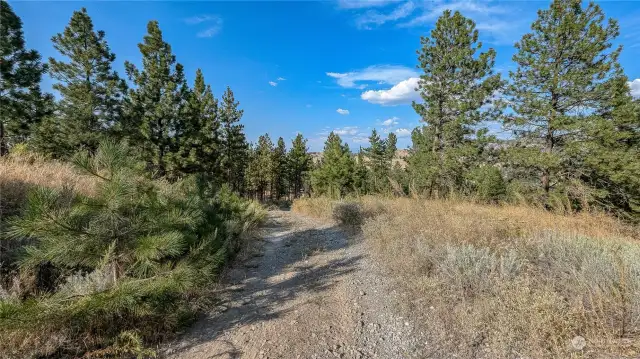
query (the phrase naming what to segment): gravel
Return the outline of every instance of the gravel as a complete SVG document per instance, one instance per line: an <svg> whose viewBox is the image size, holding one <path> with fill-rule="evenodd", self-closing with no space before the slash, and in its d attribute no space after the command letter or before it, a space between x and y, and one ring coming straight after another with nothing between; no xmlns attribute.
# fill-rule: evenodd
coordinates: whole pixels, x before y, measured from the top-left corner
<svg viewBox="0 0 640 359"><path fill-rule="evenodd" d="M260 240L260 254L234 266L222 278L223 289L215 294L220 303L214 309L178 338L159 349L160 357L173 358L363 358L424 358L425 343L424 336L411 321L410 313L403 313L399 306L400 296L393 288L390 281L380 273L380 267L370 259L360 238L356 235L349 235L335 224L325 223L286 211L271 211Z"/></svg>

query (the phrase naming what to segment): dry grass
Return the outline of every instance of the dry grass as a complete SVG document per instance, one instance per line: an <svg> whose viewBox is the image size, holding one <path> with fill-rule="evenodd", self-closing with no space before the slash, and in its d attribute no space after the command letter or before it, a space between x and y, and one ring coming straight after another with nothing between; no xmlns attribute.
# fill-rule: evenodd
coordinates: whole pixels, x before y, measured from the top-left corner
<svg viewBox="0 0 640 359"><path fill-rule="evenodd" d="M55 188L65 188L88 195L92 194L95 188L95 180L88 176L79 175L70 164L53 161L47 161L34 156L16 157L8 157L0 158L0 214L3 216L9 216L16 213L15 212L24 201L29 189L37 186L41 186Z"/></svg>
<svg viewBox="0 0 640 359"><path fill-rule="evenodd" d="M406 304L431 337L434 357L484 358L638 358L640 354L640 245L637 228L627 226L607 216L596 214L562 216L536 209L510 206L498 207L446 201L425 201L405 199L387 200L365 198L360 202L363 210L379 214L364 221L362 229L373 254L409 296ZM577 351L570 343L577 335L586 338L586 348ZM311 213L327 213L325 202L321 201ZM313 203L306 203L304 208L313 207Z"/></svg>

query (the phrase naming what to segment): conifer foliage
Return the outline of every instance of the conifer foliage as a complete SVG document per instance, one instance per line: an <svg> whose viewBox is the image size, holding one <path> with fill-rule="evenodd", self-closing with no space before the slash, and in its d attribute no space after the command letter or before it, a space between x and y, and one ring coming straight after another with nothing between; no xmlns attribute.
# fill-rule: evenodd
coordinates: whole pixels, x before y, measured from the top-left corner
<svg viewBox="0 0 640 359"><path fill-rule="evenodd" d="M574 197L571 192L584 192L579 181L596 173L589 174L585 172L585 163L595 164L613 150L626 157L628 147L624 142L626 138L637 137L637 119L633 118L633 107L626 79L618 62L621 46L611 50L613 40L619 35L619 26L615 20L606 20L601 8L596 3L590 3L585 6L579 0L555 0L548 9L538 11L538 18L532 25L532 32L525 34L516 45L517 52L512 58L518 66L516 71L510 73L511 83L508 89L509 101L515 114L506 117L505 125L514 130L518 144L509 151L511 164L526 176L536 176L546 205L553 206L551 194ZM584 201L588 202L599 195L595 192L579 196ZM594 142L601 144L587 152L585 144ZM617 126L623 133L615 134ZM595 188L602 186L595 182Z"/></svg>
<svg viewBox="0 0 640 359"><path fill-rule="evenodd" d="M498 106L490 106L494 94L501 86L500 76L492 73L496 54L492 48L485 52L479 52L483 46L478 40L478 31L475 27L475 23L458 12L452 13L447 9L438 20L430 35L421 38L422 48L418 51L420 68L424 71L419 83L419 89L423 102L412 104L426 126L422 130L414 131L413 137L422 137L414 147L415 154L418 158L411 162L415 167L410 170L428 177L420 179L423 185L420 191L426 191L431 195L439 196L458 190L462 183L463 171L470 166L473 149L469 136L474 134L476 125L483 121L496 117Z"/></svg>
<svg viewBox="0 0 640 359"><path fill-rule="evenodd" d="M307 141L301 134L297 134L295 138L293 139L291 147L287 155L287 168L289 177L288 181L294 198L298 198L304 189L304 187L308 180L309 171L311 170L312 163L312 159L308 152Z"/></svg>
<svg viewBox="0 0 640 359"><path fill-rule="evenodd" d="M209 284L227 258L237 250L238 228L249 229L260 214L249 204L239 203L239 199L212 200L202 197L192 181L170 184L163 180L152 180L130 166L131 150L119 143L107 142L101 145L92 157L88 152L76 156L74 162L85 175L94 177L98 183L95 195L87 197L69 191L41 188L30 194L24 213L12 221L10 235L17 240L30 239L29 244L23 248L19 266L24 274L35 275L35 291L20 294L32 300L22 301L17 299L0 301L0 332L3 338L0 350L10 350L25 356L51 354L42 350L64 350L62 356L99 349L102 354L114 357L134 354L143 355L146 351L142 345L131 348L123 347L122 339L127 337L144 343L157 340L165 332L174 330L190 318L192 311L189 302L203 285Z"/></svg>
<svg viewBox="0 0 640 359"><path fill-rule="evenodd" d="M41 56L37 51L26 49L21 20L13 11L13 10L6 0L0 0L0 156L7 154L12 145L27 140L33 132L34 128L43 118L51 113L52 97L41 92L40 87L41 76L46 72L46 65L41 62Z"/></svg>
<svg viewBox="0 0 640 359"><path fill-rule="evenodd" d="M125 81L112 69L115 58L106 41L104 32L94 30L93 23L85 8L73 13L69 23L62 33L55 35L52 39L53 46L62 56L63 60L49 59L49 73L56 82L52 87L61 94L57 105L56 117L52 120L52 127L38 132L38 140L42 152L46 152L47 143L54 143L58 146L50 155L56 157L69 157L80 149L95 151L100 141L113 133L122 120L122 106L126 88Z"/></svg>
<svg viewBox="0 0 640 359"><path fill-rule="evenodd" d="M317 168L312 173L312 184L316 193L338 198L344 195L354 192L353 181L353 170L355 164L350 151L348 144L344 143L339 136L332 131L329 135L325 143L322 159Z"/></svg>
<svg viewBox="0 0 640 359"><path fill-rule="evenodd" d="M169 44L163 40L162 32L157 21L150 21L147 26L147 32L142 43L138 44L142 57L142 70L127 61L125 65L129 78L135 87L129 91L128 111L127 116L128 122L124 127L130 135L131 141L140 145L142 159L147 165L158 177L162 177L175 170L173 164L178 153L181 138L187 130L185 125L186 105L189 93L184 74L183 66L177 62Z"/></svg>

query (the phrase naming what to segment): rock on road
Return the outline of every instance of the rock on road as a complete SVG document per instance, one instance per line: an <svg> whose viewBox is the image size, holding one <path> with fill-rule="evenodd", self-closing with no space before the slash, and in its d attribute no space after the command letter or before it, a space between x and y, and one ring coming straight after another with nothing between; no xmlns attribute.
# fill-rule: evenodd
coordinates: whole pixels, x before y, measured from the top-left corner
<svg viewBox="0 0 640 359"><path fill-rule="evenodd" d="M225 290L219 295L224 302L181 336L160 351L161 357L176 359L244 358L422 358L425 345L424 337L409 319L398 313L400 296L379 272L379 267L367 256L363 242L350 237L340 227L286 211L270 211L267 222L263 229L260 254L242 263L237 263L225 274L223 281Z"/></svg>

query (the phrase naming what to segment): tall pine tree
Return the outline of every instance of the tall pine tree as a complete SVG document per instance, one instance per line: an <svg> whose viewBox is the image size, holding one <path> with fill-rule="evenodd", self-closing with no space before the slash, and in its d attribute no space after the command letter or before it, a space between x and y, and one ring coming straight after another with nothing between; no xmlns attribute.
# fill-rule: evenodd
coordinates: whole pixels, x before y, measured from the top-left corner
<svg viewBox="0 0 640 359"><path fill-rule="evenodd" d="M6 154L12 145L26 140L31 136L34 126L44 118L52 113L52 96L41 93L40 84L42 75L46 70L46 66L41 61L40 54L35 50L26 50L21 20L13 11L7 1L0 0L0 156Z"/></svg>
<svg viewBox="0 0 640 359"><path fill-rule="evenodd" d="M221 165L224 172L223 175L224 181L230 185L233 190L241 192L244 179L244 170L247 164L247 144L243 125L239 123L244 111L238 108L239 104L235 99L233 92L228 86L222 98L219 115L221 126Z"/></svg>
<svg viewBox="0 0 640 359"><path fill-rule="evenodd" d="M387 191L388 187L388 176L390 168L390 163L388 160L386 142L379 135L374 128L369 138L369 147L364 150L365 155L370 169L369 186L369 192L376 193L382 193Z"/></svg>
<svg viewBox="0 0 640 359"><path fill-rule="evenodd" d="M142 55L142 70L137 69L130 61L125 63L128 75L136 88L129 91L129 99L127 115L128 122L122 126L130 135L130 140L134 146L140 148L142 160L146 162L149 169L160 177L167 175L175 162L173 158L178 153L180 136L185 132L183 121L185 114L185 104L189 93L181 64L177 63L170 45L164 41L157 21L150 21L147 26L147 32L142 42L138 46Z"/></svg>
<svg viewBox="0 0 640 359"><path fill-rule="evenodd" d="M346 195L354 190L353 183L353 176L354 162L348 144L342 142L341 138L332 131L326 140L323 153L323 157L317 169L312 172L312 181L314 192L336 198Z"/></svg>
<svg viewBox="0 0 640 359"><path fill-rule="evenodd" d="M116 55L111 52L106 40L104 31L95 31L92 20L84 7L79 11L75 11L63 32L52 37L54 47L64 59L49 58L49 71L52 78L57 81L52 87L60 93L55 120L57 131L39 131L39 142L54 142L58 147L53 155L57 157L69 156L82 148L91 152L96 150L100 141L108 135L114 135L122 119L123 98L126 92L126 84L112 68Z"/></svg>
<svg viewBox="0 0 640 359"><path fill-rule="evenodd" d="M618 61L621 47L611 50L613 40L619 33L618 23L613 20L605 21L605 17L599 6L592 2L583 7L581 0L554 0L548 9L538 11L538 19L532 24L530 33L524 35L516 45L517 52L513 57L519 68L510 74L512 82L508 89L509 101L515 114L506 117L505 124L514 130L518 144L508 152L511 164L520 171L520 176L537 177L544 201L549 202L549 193L556 189L564 194L570 192L569 186L584 175L584 142L590 140L589 132L602 120L602 116L615 93L628 93Z"/></svg>
<svg viewBox="0 0 640 359"><path fill-rule="evenodd" d="M418 51L420 67L424 72L418 84L423 103L419 104L414 102L413 107L427 125L422 131L414 132L413 137L424 136L422 146L427 145L430 155L422 155L422 161L413 161L414 164L431 168L413 170L429 175L427 189L431 195L446 194L460 187L463 171L469 166L465 161L471 150L467 148L469 136L473 134L476 126L483 121L497 117L498 107L488 106L491 102L493 95L501 86L500 76L492 72L496 54L493 49L478 53L483 44L478 41L478 32L473 21L456 12L452 15L451 11L446 10L438 20L430 35L421 39L422 48Z"/></svg>
<svg viewBox="0 0 640 359"><path fill-rule="evenodd" d="M252 155L248 168L248 174L247 182L260 200L264 200L267 190L272 190L273 171L274 165L273 158L273 144L268 134L265 134L259 137L256 147L251 151Z"/></svg>
<svg viewBox="0 0 640 359"><path fill-rule="evenodd" d="M306 144L307 140L299 132L293 141L287 157L288 157L289 178L289 182L291 185L294 198L298 198L303 190L309 172L313 163Z"/></svg>
<svg viewBox="0 0 640 359"><path fill-rule="evenodd" d="M272 153L272 175L271 198L277 200L281 199L286 194L287 178L287 174L288 170L287 165L287 157L286 146L283 138L279 137L277 144Z"/></svg>
<svg viewBox="0 0 640 359"><path fill-rule="evenodd" d="M184 116L182 132L178 145L178 153L175 157L180 172L187 174L195 173L204 175L207 181L215 187L220 185L221 178L220 157L221 153L220 134L220 127L218 101L213 95L210 86L206 84L202 71L197 69L193 88L190 93Z"/></svg>

